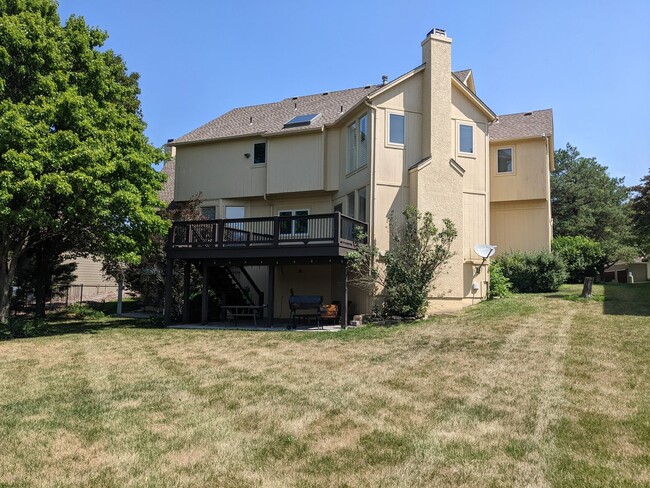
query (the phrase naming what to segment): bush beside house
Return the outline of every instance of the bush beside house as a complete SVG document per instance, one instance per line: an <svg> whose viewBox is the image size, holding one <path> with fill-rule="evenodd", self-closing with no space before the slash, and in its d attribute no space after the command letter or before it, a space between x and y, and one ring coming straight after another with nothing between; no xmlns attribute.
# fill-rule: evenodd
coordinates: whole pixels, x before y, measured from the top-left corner
<svg viewBox="0 0 650 488"><path fill-rule="evenodd" d="M512 252L504 254L495 260L503 274L511 283L513 292L526 293L555 292L566 281L567 275L566 267L562 258L547 251L529 253L521 252Z"/></svg>

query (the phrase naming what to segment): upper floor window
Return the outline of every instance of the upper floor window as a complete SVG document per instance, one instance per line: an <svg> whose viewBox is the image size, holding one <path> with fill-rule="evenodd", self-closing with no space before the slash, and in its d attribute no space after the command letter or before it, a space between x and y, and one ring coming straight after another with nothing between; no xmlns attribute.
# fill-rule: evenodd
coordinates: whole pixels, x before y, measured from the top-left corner
<svg viewBox="0 0 650 488"><path fill-rule="evenodd" d="M509 147L507 148L503 148L497 149L497 173L502 174L513 173L513 149Z"/></svg>
<svg viewBox="0 0 650 488"><path fill-rule="evenodd" d="M254 144L253 157L253 164L266 164L266 142L260 142Z"/></svg>
<svg viewBox="0 0 650 488"><path fill-rule="evenodd" d="M364 114L347 127L347 173L351 172L367 165L368 153L368 119L367 114Z"/></svg>
<svg viewBox="0 0 650 488"><path fill-rule="evenodd" d="M472 125L464 124L459 124L458 135L458 151L461 153L474 154L474 128Z"/></svg>
<svg viewBox="0 0 650 488"><path fill-rule="evenodd" d="M405 137L405 116L401 114L391 113L389 115L388 140L388 144L395 145L404 145Z"/></svg>

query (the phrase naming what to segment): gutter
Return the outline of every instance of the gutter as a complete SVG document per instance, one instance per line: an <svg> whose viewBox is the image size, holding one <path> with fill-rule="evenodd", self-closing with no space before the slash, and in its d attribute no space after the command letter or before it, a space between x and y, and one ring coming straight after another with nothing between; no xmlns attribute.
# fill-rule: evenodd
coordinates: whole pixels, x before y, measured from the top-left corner
<svg viewBox="0 0 650 488"><path fill-rule="evenodd" d="M371 109L373 115L372 124L372 136L373 144L371 145L370 162L370 193L369 197L370 205L369 212L370 218L368 224L368 232L369 244L371 245L374 243L370 240L374 239L375 202L375 198L376 194L375 190L376 172L376 166L375 161L377 138L376 130L377 126L377 112L378 108L374 106L369 102L368 97L364 100L364 104Z"/></svg>

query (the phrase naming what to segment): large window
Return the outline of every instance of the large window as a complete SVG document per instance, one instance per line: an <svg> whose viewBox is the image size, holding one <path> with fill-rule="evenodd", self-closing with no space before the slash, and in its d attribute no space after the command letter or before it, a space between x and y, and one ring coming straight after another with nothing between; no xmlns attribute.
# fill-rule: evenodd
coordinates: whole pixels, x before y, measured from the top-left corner
<svg viewBox="0 0 650 488"><path fill-rule="evenodd" d="M405 116L401 114L390 113L389 116L388 139L388 143L392 145L404 145L405 137Z"/></svg>
<svg viewBox="0 0 650 488"><path fill-rule="evenodd" d="M361 221L366 222L367 218L367 199L366 186L350 193L346 196L347 204L347 208L346 215Z"/></svg>
<svg viewBox="0 0 650 488"><path fill-rule="evenodd" d="M355 218L356 209L355 198L355 192L353 192L347 195L347 216L354 218Z"/></svg>
<svg viewBox="0 0 650 488"><path fill-rule="evenodd" d="M357 169L367 165L368 153L368 119L367 114L364 114L347 127L347 173L353 172Z"/></svg>
<svg viewBox="0 0 650 488"><path fill-rule="evenodd" d="M254 143L253 160L253 164L266 164L266 142Z"/></svg>
<svg viewBox="0 0 650 488"><path fill-rule="evenodd" d="M304 218L301 219L297 218L291 219L283 219L280 223L280 234L285 237L305 235L308 234L308 219ZM280 211L278 216L283 217L305 216L309 215L309 210L287 210L285 211Z"/></svg>
<svg viewBox="0 0 650 488"><path fill-rule="evenodd" d="M458 149L459 153L474 154L474 129L472 125L463 124L459 124L458 137L459 144Z"/></svg>
<svg viewBox="0 0 650 488"><path fill-rule="evenodd" d="M513 165L513 149L509 147L510 148L503 148L497 149L497 173L502 174L513 173L514 168Z"/></svg>

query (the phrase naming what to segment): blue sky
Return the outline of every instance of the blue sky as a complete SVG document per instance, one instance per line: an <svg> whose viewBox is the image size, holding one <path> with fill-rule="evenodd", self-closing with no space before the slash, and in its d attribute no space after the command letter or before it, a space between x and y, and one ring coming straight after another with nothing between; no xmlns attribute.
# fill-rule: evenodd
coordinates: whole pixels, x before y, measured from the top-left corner
<svg viewBox="0 0 650 488"><path fill-rule="evenodd" d="M130 70L141 73L142 106L150 141L158 147L235 107L277 101L288 97L380 83L383 73L393 79L421 63L420 42L432 27L444 28L453 39L452 67L456 70L472 68L478 94L498 115L553 107L556 149L570 142L585 156L593 156L629 185L637 183L650 167L648 144L650 137L650 0L600 1L415 1L277 1L59 0L62 20L73 14L83 16L89 24L109 31L108 47L123 55Z"/></svg>

